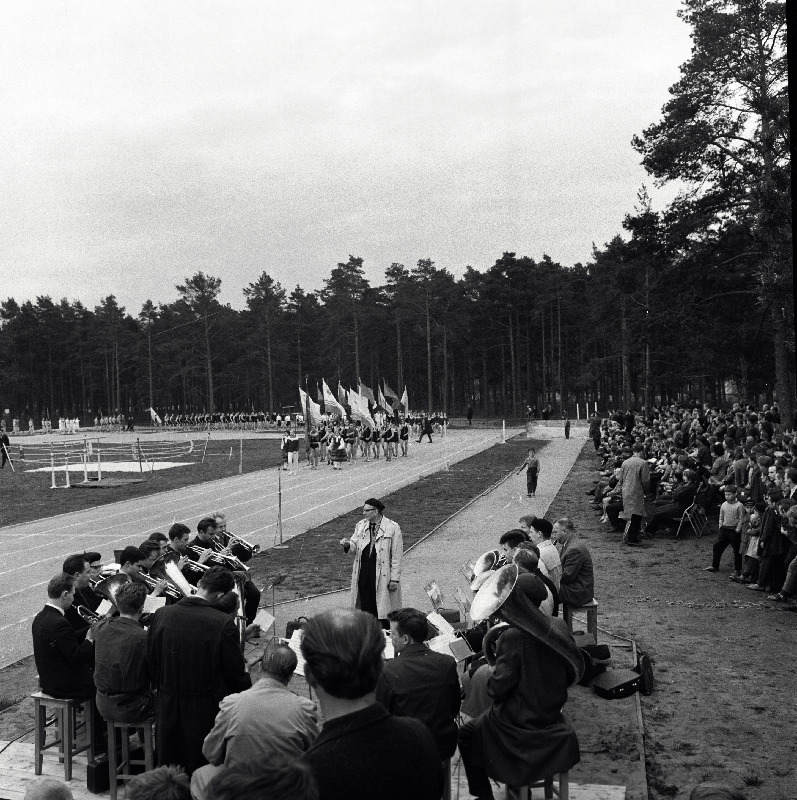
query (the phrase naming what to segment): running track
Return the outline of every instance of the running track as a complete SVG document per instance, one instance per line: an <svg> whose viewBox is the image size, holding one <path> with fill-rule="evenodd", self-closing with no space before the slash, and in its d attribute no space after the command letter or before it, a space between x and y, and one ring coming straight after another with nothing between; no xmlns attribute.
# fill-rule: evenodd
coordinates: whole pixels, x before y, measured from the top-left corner
<svg viewBox="0 0 797 800"><path fill-rule="evenodd" d="M270 469L31 522L0 528L0 575L2 582L0 604L0 669L31 654L30 623L46 599L45 586L69 554L91 549L102 553L105 562L112 560L114 550L143 541L152 531L166 531L177 520L194 529L199 519L211 512L222 511L227 515L229 530L266 550L279 542L278 515L278 478L282 477L282 529L284 541L358 507L367 496L382 496L500 442L501 433L487 428L449 432L445 443L437 436L434 445L410 443L410 457L369 463L359 460L337 471L325 465L315 472L303 465L296 476ZM507 430L508 437L521 431Z"/></svg>

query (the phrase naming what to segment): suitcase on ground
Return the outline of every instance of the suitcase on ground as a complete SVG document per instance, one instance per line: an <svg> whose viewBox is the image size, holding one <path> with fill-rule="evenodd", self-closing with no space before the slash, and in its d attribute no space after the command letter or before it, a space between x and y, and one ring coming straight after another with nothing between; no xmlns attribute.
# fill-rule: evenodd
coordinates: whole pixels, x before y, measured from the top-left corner
<svg viewBox="0 0 797 800"><path fill-rule="evenodd" d="M606 699L618 699L627 697L640 690L642 683L642 676L634 670L628 669L610 669L595 677L592 682L593 691L600 697Z"/></svg>

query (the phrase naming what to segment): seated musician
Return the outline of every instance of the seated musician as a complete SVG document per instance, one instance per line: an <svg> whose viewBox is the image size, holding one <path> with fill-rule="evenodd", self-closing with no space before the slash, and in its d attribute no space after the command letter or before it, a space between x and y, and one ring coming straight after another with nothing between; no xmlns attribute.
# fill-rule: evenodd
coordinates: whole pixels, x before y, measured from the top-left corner
<svg viewBox="0 0 797 800"><path fill-rule="evenodd" d="M177 558L176 563L183 575L190 584L196 586L204 573L202 566L191 566L195 565L204 565L211 556L213 551L209 548L205 548L200 554L189 550L190 528L181 523L174 523L169 530L169 543L164 555L176 554Z"/></svg>
<svg viewBox="0 0 797 800"><path fill-rule="evenodd" d="M192 777L192 796L198 800L208 797L207 788L211 780L228 769L247 764L288 761L306 752L318 735L318 718L315 704L307 698L297 695L287 688L298 662L296 654L285 644L273 644L266 648L261 661L262 677L251 688L223 699L213 728L205 738L202 751L209 764L196 770Z"/></svg>
<svg viewBox="0 0 797 800"><path fill-rule="evenodd" d="M500 635L495 646L495 666L487 681L487 691L493 701L487 712L465 723L459 730L458 742L471 794L484 800L493 798L490 778L515 786L526 785L542 777L569 769L579 761L578 739L560 711L567 701L567 688L578 680L583 672L583 658L562 620L543 616L534 603L543 596L541 583L532 575L520 573L507 597L493 613L509 626Z"/></svg>
<svg viewBox="0 0 797 800"><path fill-rule="evenodd" d="M257 612L261 597L261 593L257 588L245 569L238 572L245 579L243 586L244 610L247 622L251 626ZM230 535L227 531L227 523L226 516L221 512L216 512L210 516L215 522L217 533L223 543L229 541ZM233 543L231 547L224 547L221 552L229 553L242 562L248 561L253 554L241 544Z"/></svg>
<svg viewBox="0 0 797 800"><path fill-rule="evenodd" d="M426 616L414 607L389 611L390 635L396 657L386 661L376 689L376 699L394 716L414 717L424 723L434 735L440 760L452 758L456 748L457 732L456 720L461 704L461 692L455 660L449 656L430 650L424 643L428 636L429 628Z"/></svg>
<svg viewBox="0 0 797 800"><path fill-rule="evenodd" d="M101 598L97 598L97 602L91 607L94 602L95 598L84 598L83 593L89 589L89 580L91 576L90 563L86 554L78 554L67 557L63 564L63 573L73 578L74 596L73 602L65 610L65 617L77 634L80 641L84 639L89 628L89 623L77 610L78 606L82 606L89 611L94 611L99 605Z"/></svg>
<svg viewBox="0 0 797 800"><path fill-rule="evenodd" d="M167 536L161 532L154 532L148 536L148 540L156 542L159 546L161 555L165 552L168 546L169 540L168 536Z"/></svg>
<svg viewBox="0 0 797 800"><path fill-rule="evenodd" d="M107 720L132 723L148 719L155 714L156 693L151 690L146 663L146 650L147 634L141 625L142 612L147 590L143 584L131 582L120 586L115 596L119 616L100 621L94 631L95 645L95 682L97 689L96 701L99 712Z"/></svg>

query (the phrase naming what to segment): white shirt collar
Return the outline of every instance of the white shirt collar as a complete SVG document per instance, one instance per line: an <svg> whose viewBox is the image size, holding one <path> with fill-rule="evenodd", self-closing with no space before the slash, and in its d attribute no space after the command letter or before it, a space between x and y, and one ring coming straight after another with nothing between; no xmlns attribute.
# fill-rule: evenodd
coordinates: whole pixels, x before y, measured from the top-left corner
<svg viewBox="0 0 797 800"><path fill-rule="evenodd" d="M65 610L60 606L48 600L45 605L53 608L59 611L63 617L65 614Z"/></svg>

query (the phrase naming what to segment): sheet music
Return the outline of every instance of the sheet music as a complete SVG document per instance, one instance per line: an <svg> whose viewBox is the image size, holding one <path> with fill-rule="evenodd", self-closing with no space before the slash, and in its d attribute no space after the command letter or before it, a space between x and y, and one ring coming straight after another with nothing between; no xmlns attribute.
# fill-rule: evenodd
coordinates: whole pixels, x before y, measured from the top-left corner
<svg viewBox="0 0 797 800"><path fill-rule="evenodd" d="M153 613L158 609L164 607L166 603L166 597L162 596L157 596L147 595L144 600L143 613Z"/></svg>
<svg viewBox="0 0 797 800"><path fill-rule="evenodd" d="M429 649L447 656L454 658L453 654L450 647L451 642L456 641L456 635L450 634L442 634L426 642Z"/></svg>
<svg viewBox="0 0 797 800"><path fill-rule="evenodd" d="M97 615L104 616L115 607L113 605L108 599L103 599L98 607L95 612Z"/></svg>
<svg viewBox="0 0 797 800"><path fill-rule="evenodd" d="M427 619L433 624L438 631L440 635L445 635L449 636L455 633L454 629L450 623L441 615L436 611L427 614Z"/></svg>
<svg viewBox="0 0 797 800"><path fill-rule="evenodd" d="M301 652L301 643L303 636L303 630L300 628L294 630L290 640L286 641L289 647L296 655L298 661L295 673L304 677L305 673L305 660Z"/></svg>
<svg viewBox="0 0 797 800"><path fill-rule="evenodd" d="M260 608L253 622L259 625L262 633L264 634L275 624L275 617L270 614L267 610Z"/></svg>

